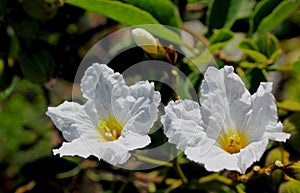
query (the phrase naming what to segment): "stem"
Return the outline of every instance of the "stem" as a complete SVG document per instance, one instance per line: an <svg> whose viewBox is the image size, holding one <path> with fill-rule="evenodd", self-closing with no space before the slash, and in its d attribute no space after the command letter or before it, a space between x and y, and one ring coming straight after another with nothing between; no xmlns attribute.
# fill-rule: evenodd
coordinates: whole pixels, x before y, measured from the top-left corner
<svg viewBox="0 0 300 193"><path fill-rule="evenodd" d="M124 182L120 188L117 193L123 193L125 189L128 184L128 181Z"/></svg>
<svg viewBox="0 0 300 193"><path fill-rule="evenodd" d="M184 174L180 166L180 163L178 161L178 157L176 157L175 160L175 169L177 173L180 177L182 181L184 184L188 183L188 180Z"/></svg>
<svg viewBox="0 0 300 193"><path fill-rule="evenodd" d="M163 165L169 167L173 167L173 164L168 162L163 161L150 158L145 156L134 154L133 155L134 157L141 161L157 165Z"/></svg>
<svg viewBox="0 0 300 193"><path fill-rule="evenodd" d="M123 193L125 189L129 183L131 180L132 182L132 179L133 173L130 173L129 177L127 179L122 185L118 191L117 193Z"/></svg>
<svg viewBox="0 0 300 193"><path fill-rule="evenodd" d="M207 176L201 178L197 181L201 184L202 183L212 182L213 181L217 181L226 185L230 185L229 186L233 184L233 180L230 179L226 177L222 176L217 173L212 173L214 174L211 174Z"/></svg>

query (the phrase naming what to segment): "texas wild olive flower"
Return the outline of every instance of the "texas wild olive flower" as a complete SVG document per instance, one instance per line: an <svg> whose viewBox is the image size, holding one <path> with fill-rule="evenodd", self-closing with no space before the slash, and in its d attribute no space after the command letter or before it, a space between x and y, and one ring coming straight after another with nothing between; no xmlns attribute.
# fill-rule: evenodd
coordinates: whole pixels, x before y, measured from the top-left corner
<svg viewBox="0 0 300 193"><path fill-rule="evenodd" d="M277 109L274 101L274 97L271 92L272 88L272 83L268 82L262 82L255 94L251 95L245 87L238 75L233 72L233 67L227 66L219 70L214 67L209 67L204 75L204 79L201 88L201 92L200 103L189 100L179 100L174 102L170 102L165 109L165 114L161 119L164 126L164 131L170 142L176 144L179 149L183 151L190 160L203 164L206 169L210 171L219 171L223 169L233 170L244 173L249 166L254 162L259 160L264 152L269 140L284 141L290 137L290 135L282 132L282 123L277 121Z"/></svg>
<svg viewBox="0 0 300 193"><path fill-rule="evenodd" d="M157 108L160 102L160 93L154 90L154 84L147 81L139 82L131 86L127 86L121 74L115 73L108 66L96 63L89 67L86 71L80 85L83 95L87 100L85 104L81 105L75 102L65 102L56 107L49 107L46 113L52 120L56 126L62 133L67 142L63 142L62 146L58 149L53 150L54 154L60 154L60 156L72 156L77 155L85 158L91 155L96 156L99 160L102 159L113 165L125 163L131 155L128 151L144 147L150 143L150 138L148 135L149 130L157 118Z"/></svg>

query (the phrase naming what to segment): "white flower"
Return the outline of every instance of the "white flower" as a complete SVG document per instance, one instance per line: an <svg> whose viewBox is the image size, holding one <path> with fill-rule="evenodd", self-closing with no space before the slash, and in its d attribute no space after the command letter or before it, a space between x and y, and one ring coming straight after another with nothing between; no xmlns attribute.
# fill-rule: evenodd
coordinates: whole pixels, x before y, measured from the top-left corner
<svg viewBox="0 0 300 193"><path fill-rule="evenodd" d="M141 28L136 28L132 30L132 35L135 42L135 43L145 51L150 54L158 54L158 50L159 46L158 41L147 31Z"/></svg>
<svg viewBox="0 0 300 193"><path fill-rule="evenodd" d="M80 85L84 96L88 101L83 105L73 102L65 102L57 107L49 107L46 114L50 117L56 126L62 133L67 142L64 142L60 148L53 150L54 154L60 154L60 156L72 156L77 155L85 158L91 155L96 156L99 160L102 159L113 165L125 163L131 155L128 151L144 147L150 143L150 138L148 135L149 130L157 118L157 108L160 102L160 96L159 92L155 91L153 83L146 82L139 82L131 86L127 86L122 76L105 65L94 64L87 69Z"/></svg>
<svg viewBox="0 0 300 193"><path fill-rule="evenodd" d="M204 164L205 168L210 171L219 171L223 169L233 170L244 173L249 166L254 162L259 160L264 152L269 140L284 141L290 137L290 134L282 133L282 123L277 121L277 110L271 90L272 90L272 83L268 82L261 83L256 93L251 96L238 75L233 72L233 67L227 66L219 70L213 67L209 67L204 75L204 80L202 84L201 91L200 105L196 102L188 100L181 100L169 103L165 110L166 114L162 117L162 121L165 131L170 143L176 144L178 148L185 152L188 158L196 162Z"/></svg>

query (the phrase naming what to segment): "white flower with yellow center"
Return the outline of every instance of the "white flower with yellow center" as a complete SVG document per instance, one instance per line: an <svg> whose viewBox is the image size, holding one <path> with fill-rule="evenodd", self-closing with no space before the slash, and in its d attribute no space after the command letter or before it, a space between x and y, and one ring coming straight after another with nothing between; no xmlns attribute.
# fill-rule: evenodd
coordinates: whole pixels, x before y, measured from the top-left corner
<svg viewBox="0 0 300 193"><path fill-rule="evenodd" d="M157 118L158 106L160 102L160 93L154 90L154 84L146 81L137 83L131 86L127 86L122 76L105 65L101 65L96 63L87 69L80 85L83 95L88 101L83 105L73 102L65 102L57 107L49 107L46 113L52 120L56 126L62 133L67 142L64 142L60 148L53 150L54 154L60 154L60 156L72 156L77 155L85 158L91 155L96 156L99 160L102 159L113 165L125 163L131 155L129 151L144 147L150 143L150 138L148 135L149 130Z"/></svg>
<svg viewBox="0 0 300 193"><path fill-rule="evenodd" d="M233 67L226 66L219 70L213 67L209 67L204 75L204 79L201 88L201 92L200 105L196 102L189 100L181 100L169 103L165 110L166 114L162 118L164 129L170 143L176 144L178 148L185 152L188 158L196 162L204 164L205 168L210 171L219 171L223 169L233 170L244 173L249 166L254 162L259 160L264 152L269 140L284 141L290 137L290 134L282 133L282 123L278 122L277 109L274 101L274 97L271 92L272 88L272 83L268 82L261 83L256 93L251 96L238 75L233 72Z"/></svg>

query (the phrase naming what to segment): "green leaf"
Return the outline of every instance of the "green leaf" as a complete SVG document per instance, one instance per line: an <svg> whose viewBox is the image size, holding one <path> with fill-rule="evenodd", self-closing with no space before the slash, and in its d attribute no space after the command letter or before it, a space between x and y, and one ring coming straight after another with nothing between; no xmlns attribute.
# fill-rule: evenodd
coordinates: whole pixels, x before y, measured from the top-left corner
<svg viewBox="0 0 300 193"><path fill-rule="evenodd" d="M248 17L251 13L253 6L254 8L255 2L256 1L250 0L246 1L236 0L231 0L228 12L224 26L226 28L231 28L234 23L236 20Z"/></svg>
<svg viewBox="0 0 300 193"><path fill-rule="evenodd" d="M35 83L43 83L47 81L51 78L55 65L54 61L50 53L43 49L38 49L40 50L35 50L30 52L28 51L23 50L19 55L21 65L21 69L23 74L25 78Z"/></svg>
<svg viewBox="0 0 300 193"><path fill-rule="evenodd" d="M246 54L252 59L258 63L261 64L265 63L267 61L267 57L261 53L257 51L245 49L242 49L245 54Z"/></svg>
<svg viewBox="0 0 300 193"><path fill-rule="evenodd" d="M283 123L283 131L291 134L291 136L287 142L293 149L300 153L300 148L299 150L300 144L300 113L298 112L286 118Z"/></svg>
<svg viewBox="0 0 300 193"><path fill-rule="evenodd" d="M256 41L252 39L246 39L242 40L239 44L239 48L246 54L254 61L256 62L259 67L260 68L264 68L271 64L272 64L278 59L282 52L282 51L280 47L278 39L273 34L269 33L264 36L256 40ZM241 66L242 66L246 67L248 62L244 63L243 61ZM254 66L256 65L251 65Z"/></svg>
<svg viewBox="0 0 300 193"><path fill-rule="evenodd" d="M292 64L292 70L296 71L300 71L300 59L295 60Z"/></svg>
<svg viewBox="0 0 300 193"><path fill-rule="evenodd" d="M209 0L188 0L188 3L200 3L204 4L208 3Z"/></svg>
<svg viewBox="0 0 300 193"><path fill-rule="evenodd" d="M107 17L115 20L123 24L130 26L134 26L146 24L159 24L158 20L155 19L150 13L132 5L118 1L106 0L68 0L67 3L80 7L89 11L92 11L103 15ZM151 33L167 40L176 44L181 44L181 39L179 35L163 26L156 25L154 26L149 25L148 27L144 26L139 26L144 28Z"/></svg>
<svg viewBox="0 0 300 193"><path fill-rule="evenodd" d="M246 40L242 40L239 45L239 48L253 60L259 64L264 64L267 60L268 59L264 54L260 52L260 49L258 45L253 40L249 39L244 39Z"/></svg>
<svg viewBox="0 0 300 193"><path fill-rule="evenodd" d="M178 28L181 28L181 20L177 10L173 3L169 0L160 0L158 3L157 0L149 0L145 1L137 0L122 0L125 2L129 4L131 4L139 8L148 12L162 24L167 25Z"/></svg>
<svg viewBox="0 0 300 193"><path fill-rule="evenodd" d="M201 53L190 60L186 60L187 63L191 69L203 69L203 70L207 68L207 66L211 63L212 59L212 57L210 53L211 52L205 51L201 52Z"/></svg>
<svg viewBox="0 0 300 193"><path fill-rule="evenodd" d="M289 160L289 153L286 151L281 147L277 147L273 149L267 154L267 156L265 160L265 166L269 165L270 164L275 163L276 160L278 160L282 162L283 163L287 163Z"/></svg>
<svg viewBox="0 0 300 193"><path fill-rule="evenodd" d="M239 66L243 68L251 69L256 68L260 69L264 69L266 66L265 64L255 63L243 61L239 63Z"/></svg>
<svg viewBox="0 0 300 193"><path fill-rule="evenodd" d="M5 99L9 96L11 95L15 88L17 83L19 80L17 77L14 77L10 85L4 90L0 92L0 98L1 100Z"/></svg>
<svg viewBox="0 0 300 193"><path fill-rule="evenodd" d="M253 7L255 3L255 1L251 0L249 1L233 0L213 0L209 2L207 14L207 21L206 21L208 28L208 35L212 34L214 28L215 29L219 29L224 27L229 29L230 28L231 28L235 21L239 19L244 18L249 16Z"/></svg>
<svg viewBox="0 0 300 193"><path fill-rule="evenodd" d="M1 144L0 149L0 160L4 163L8 163L12 173L19 172L20 167L24 164L39 158L51 155L51 147L50 136L53 131L50 127L48 120L46 119L45 110L47 109L44 94L42 89L39 85L33 84L24 79L16 81L14 92L0 104L0 134L1 138L0 140Z"/></svg>
<svg viewBox="0 0 300 193"><path fill-rule="evenodd" d="M252 50L259 51L259 48L255 41L252 39L246 39L242 40L239 44L239 48L242 50Z"/></svg>
<svg viewBox="0 0 300 193"><path fill-rule="evenodd" d="M281 102L277 102L277 107L280 108L291 111L300 111L300 103L296 101L290 100L285 100Z"/></svg>
<svg viewBox="0 0 300 193"><path fill-rule="evenodd" d="M250 26L250 32L254 32L256 31L259 24L262 20L265 17L271 13L272 11L282 0L262 0L264 1L260 1L255 8L255 9L250 17L250 22L249 20Z"/></svg>
<svg viewBox="0 0 300 193"><path fill-rule="evenodd" d="M270 33L267 33L267 34L261 37L256 41L259 48L260 52L267 56L269 58L273 57L272 56L273 54L274 59L278 59L275 57L279 54L280 56L281 50L279 41L274 34Z"/></svg>
<svg viewBox="0 0 300 193"><path fill-rule="evenodd" d="M210 38L210 46L208 48L209 51L212 52L218 49L223 47L229 43L229 42L233 40L234 36L233 32L227 29L222 29L220 30L214 30L214 32L212 36Z"/></svg>
<svg viewBox="0 0 300 193"><path fill-rule="evenodd" d="M300 4L300 0L285 0L279 4L272 12L272 13L267 16L262 20L258 26L257 33L258 31L258 36L260 37L264 35L268 32L272 30L286 19L297 9Z"/></svg>
<svg viewBox="0 0 300 193"><path fill-rule="evenodd" d="M129 25L130 26L134 25L149 24L157 24L159 23L151 14L132 5L120 2L121 1L103 0L67 0L67 3L80 7L89 11L92 11L103 15L107 17L115 20L123 24Z"/></svg>
<svg viewBox="0 0 300 193"><path fill-rule="evenodd" d="M230 5L230 1L228 0L227 1L221 0L211 0L209 3L208 7L206 25L207 23L208 29L208 35L211 35L213 31L213 29L219 29L223 27L225 23L225 21L227 20L223 19L227 17L228 10Z"/></svg>
<svg viewBox="0 0 300 193"><path fill-rule="evenodd" d="M290 180L281 184L279 188L278 193L297 193L299 192L300 182L296 180L292 180L294 179Z"/></svg>

